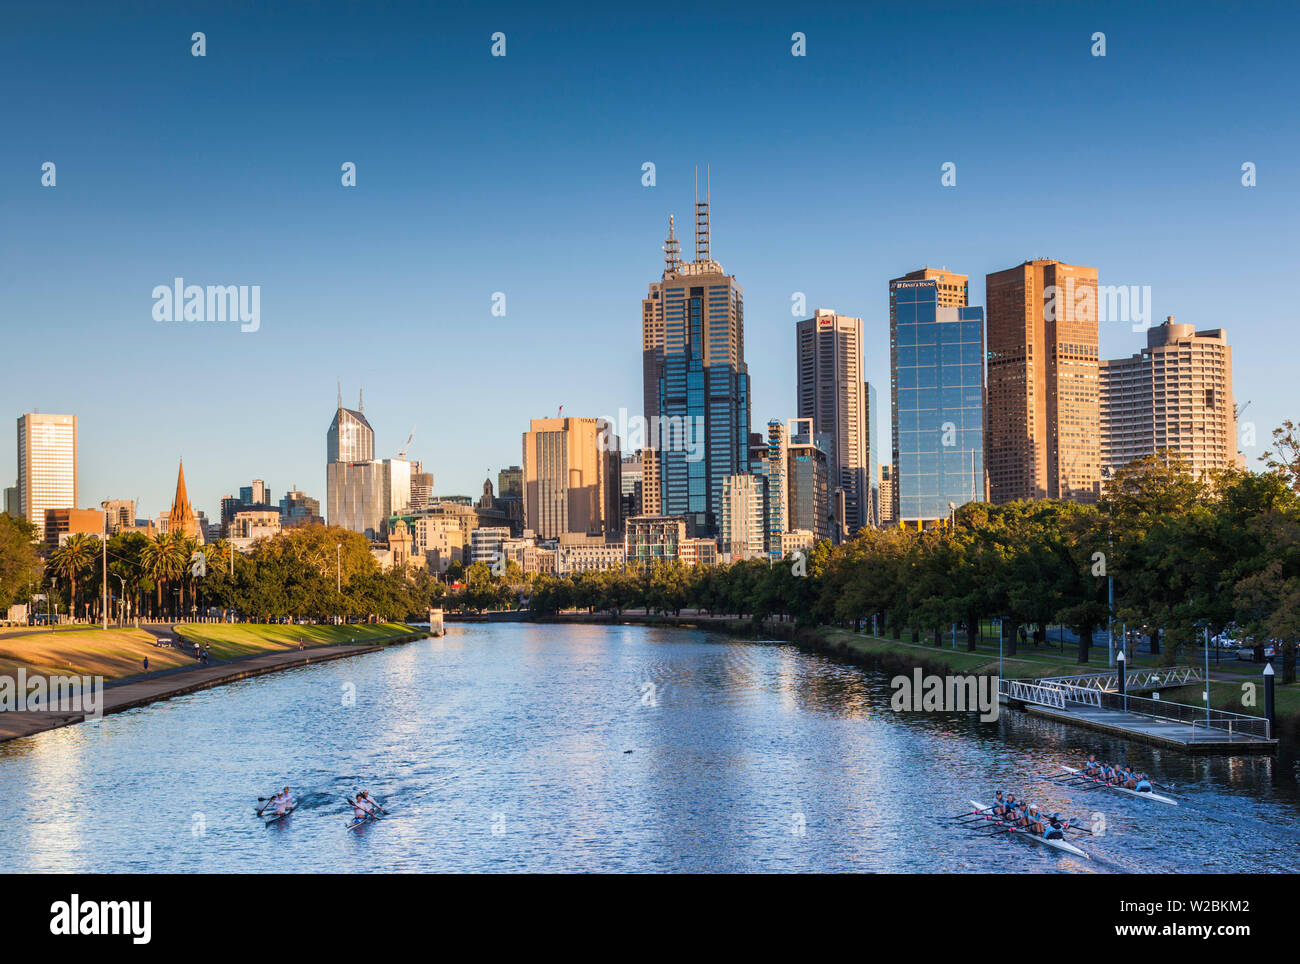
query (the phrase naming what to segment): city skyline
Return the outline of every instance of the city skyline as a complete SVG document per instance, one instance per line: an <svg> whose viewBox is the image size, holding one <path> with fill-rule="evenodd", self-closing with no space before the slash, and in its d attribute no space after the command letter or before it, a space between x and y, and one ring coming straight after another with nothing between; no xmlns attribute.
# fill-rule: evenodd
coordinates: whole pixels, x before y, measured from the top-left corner
<svg viewBox="0 0 1300 964"><path fill-rule="evenodd" d="M60 37L57 50L32 28L21 50L4 41L4 70L22 92L35 62L60 68L45 100L63 110L59 125L20 96L9 107L17 137L0 171L16 188L8 198L5 261L6 340L15 357L34 357L54 337L69 367L100 365L106 324L130 362L150 371L147 386L105 391L98 378L50 379L40 369L14 371L1 393L13 418L31 410L79 415L81 504L135 498L141 519L168 509L176 464L185 458L192 504L216 518L219 499L250 478L265 478L277 494L294 486L323 501L319 414L337 383L367 389L378 459L395 455L413 422L420 425L410 455L434 471L438 494L469 494L516 459L518 432L558 408L591 418L641 408L635 313L628 295L658 269L665 216L689 223L695 166L712 165L714 247L746 292L752 428L796 413L789 329L821 306L864 320L865 380L883 386L889 377L885 281L924 264L945 264L973 276L970 303L985 304L982 276L1041 255L1098 268L1100 284L1150 285L1149 325L1171 314L1198 330L1224 328L1234 349L1238 398L1255 430L1245 463L1256 469L1272 428L1290 415L1284 354L1270 350L1275 334L1295 321L1283 276L1260 265L1293 262L1298 242L1281 227L1294 219L1294 134L1269 120L1287 107L1260 46L1283 49L1287 35L1188 11L1177 20L1118 8L1047 12L1031 24L966 14L926 25L933 42L971 50L984 69L961 68L963 90L992 103L1016 96L1012 74L994 68L1010 47L1024 55L1019 69L1062 106L1100 119L1098 136L1076 138L1064 155L1030 130L952 140L948 132L929 133L903 108L952 84L955 69L908 66L895 52L846 66L843 56L882 30L907 30L925 11L878 14L871 24L809 12L807 59L792 58L788 32L697 12L685 15L719 53L702 78L733 111L721 129L647 137L642 122L656 95L623 81L589 91L567 69L539 13L515 12L498 25L458 12L439 25L439 58L419 58L400 41L404 19L374 13L366 38L340 18L315 25L313 43L328 42L359 60L358 87L344 98L343 129L318 139L293 120L253 171L222 157L169 166L138 147L181 97L228 96L202 129L179 117L174 140L204 142L230 120L265 126L298 109L314 117L339 90L288 37L297 26L287 14L254 14L261 40L211 14L208 57L190 58L188 16L129 32L88 11L93 42ZM179 276L200 284L261 284L261 330L166 325L152 320L150 290ZM365 116L372 92L403 81L424 89L474 84L479 93L441 118L438 135L463 138L465 161L399 124L409 102ZM111 55L156 64L171 94L152 75L126 78L141 94L110 137L96 121L97 101L76 98ZM546 122L583 131L573 144L538 148L538 127L511 106L520 89L558 83L571 96ZM413 332L434 359L512 358L510 392L487 389L473 365L439 364L437 379L400 377ZM586 53L595 67L648 58L661 28L637 40L598 17L588 25ZM229 80L257 66L264 45L304 72L303 85L261 101ZM1125 358L1143 349L1146 334L1121 321L1100 323L1101 358ZM865 108L858 128L835 123L832 104L851 94ZM239 441L272 420L275 455ZM505 61L489 57L487 36L500 25L511 39ZM755 104L735 77L743 63L768 96ZM1111 26L1106 58L1088 54L1091 31ZM825 128L837 132L837 154L807 151ZM898 129L909 134L862 159L852 154ZM0 483L15 483L14 451L0 448ZM356 189L339 186L340 163L358 164ZM40 186L40 162L58 163L57 187ZM1252 96L1236 98L1213 79L1229 75ZM20 11L16 27L49 25L38 12ZM576 298L568 280L579 257L586 281ZM1258 165L1258 187L1241 185L1244 162ZM941 164L956 163L956 187L941 186ZM493 293L506 294L505 318L491 315ZM655 186L642 186L643 163L655 164ZM517 161L512 144L532 144L527 161ZM474 420L448 414L473 403ZM876 415L883 450L888 423Z"/></svg>

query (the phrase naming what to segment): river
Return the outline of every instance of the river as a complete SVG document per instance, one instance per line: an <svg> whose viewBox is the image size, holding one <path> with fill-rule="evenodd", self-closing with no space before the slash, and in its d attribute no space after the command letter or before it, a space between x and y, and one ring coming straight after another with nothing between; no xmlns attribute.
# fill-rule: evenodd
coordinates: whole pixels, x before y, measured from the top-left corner
<svg viewBox="0 0 1300 964"><path fill-rule="evenodd" d="M0 840L0 865L12 872L716 871L823 872L1297 872L1300 868L1299 798L1295 757L1192 758L1006 712L993 724L958 715L894 713L886 676L780 642L738 640L703 632L628 626L511 624L449 625L447 637L264 676L0 745L0 787L9 817ZM1048 810L1106 819L1104 836L1072 838L1093 860L955 826L947 819L998 788L1018 790ZM1179 808L1055 784L1045 778L1088 752L1127 760L1175 789ZM254 814L255 800L288 782L303 799L299 810L268 828ZM349 832L343 797L368 788L392 813L376 824Z"/></svg>

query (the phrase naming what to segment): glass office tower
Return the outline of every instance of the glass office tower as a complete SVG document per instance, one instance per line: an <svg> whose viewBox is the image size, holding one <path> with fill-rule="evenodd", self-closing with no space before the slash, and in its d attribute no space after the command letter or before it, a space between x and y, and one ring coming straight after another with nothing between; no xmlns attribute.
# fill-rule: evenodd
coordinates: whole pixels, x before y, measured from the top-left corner
<svg viewBox="0 0 1300 964"><path fill-rule="evenodd" d="M748 445L750 425L749 373L744 358L744 316L742 287L710 256L708 201L697 202L696 260L683 263L672 225L665 243L665 267L661 280L652 283L643 305L643 356L647 418L650 423L651 449L643 455L643 510L689 518L695 536L717 536L725 479L750 472Z"/></svg>
<svg viewBox="0 0 1300 964"><path fill-rule="evenodd" d="M941 303L944 299L939 277L919 280L897 279L891 282L891 358L893 365L893 456L897 521L917 526L947 518L953 507L985 498L983 445L984 350L983 343L983 308Z"/></svg>

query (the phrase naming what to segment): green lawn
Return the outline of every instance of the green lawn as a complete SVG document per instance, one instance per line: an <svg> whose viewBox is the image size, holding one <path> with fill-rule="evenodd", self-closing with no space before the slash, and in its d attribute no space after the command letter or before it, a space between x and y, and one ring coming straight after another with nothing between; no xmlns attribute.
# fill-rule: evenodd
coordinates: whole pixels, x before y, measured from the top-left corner
<svg viewBox="0 0 1300 964"><path fill-rule="evenodd" d="M417 631L401 623L338 626L328 625L199 624L177 624L176 631L187 644L209 644L214 657L224 659L261 652L296 649L300 641L305 646L340 644L375 644L410 636Z"/></svg>

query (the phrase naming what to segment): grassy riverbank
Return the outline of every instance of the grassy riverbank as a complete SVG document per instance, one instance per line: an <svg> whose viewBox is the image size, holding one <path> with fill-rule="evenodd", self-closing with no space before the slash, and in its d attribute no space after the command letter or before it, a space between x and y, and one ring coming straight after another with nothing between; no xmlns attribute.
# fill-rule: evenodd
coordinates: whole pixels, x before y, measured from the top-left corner
<svg viewBox="0 0 1300 964"><path fill-rule="evenodd" d="M147 656L151 671L195 666L192 652L156 646L156 637L145 630L82 628L23 634L7 633L0 636L0 675L14 677L21 666L30 673L90 675L112 679L139 674ZM419 632L401 623L392 623L373 626L295 626L248 624L180 624L176 633L187 643L208 643L213 659L224 660L245 656L297 649L300 638L305 647L342 644L379 644L412 638Z"/></svg>

